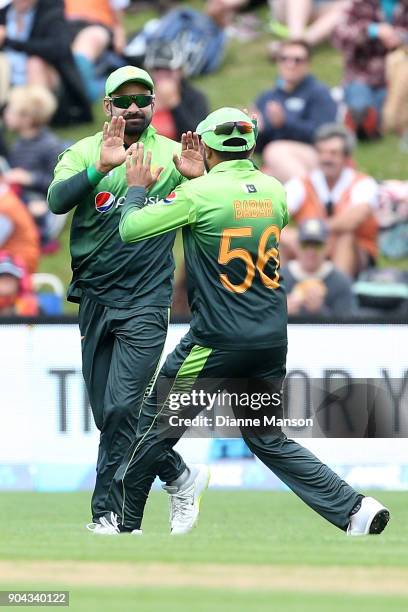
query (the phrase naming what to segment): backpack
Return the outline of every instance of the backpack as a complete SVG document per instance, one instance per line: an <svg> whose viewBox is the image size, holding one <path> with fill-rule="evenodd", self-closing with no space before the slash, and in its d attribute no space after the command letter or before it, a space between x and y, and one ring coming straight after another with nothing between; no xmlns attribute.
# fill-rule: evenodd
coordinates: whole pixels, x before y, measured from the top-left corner
<svg viewBox="0 0 408 612"><path fill-rule="evenodd" d="M125 50L125 55L129 61L138 65L142 63L149 67L152 58L171 49L174 56L176 49L178 58L177 62L182 70L185 77L207 74L214 71L219 67L224 55L226 37L224 31L216 25L210 17L196 10L184 8L179 8L171 11L161 18L146 24L143 29L130 41Z"/></svg>

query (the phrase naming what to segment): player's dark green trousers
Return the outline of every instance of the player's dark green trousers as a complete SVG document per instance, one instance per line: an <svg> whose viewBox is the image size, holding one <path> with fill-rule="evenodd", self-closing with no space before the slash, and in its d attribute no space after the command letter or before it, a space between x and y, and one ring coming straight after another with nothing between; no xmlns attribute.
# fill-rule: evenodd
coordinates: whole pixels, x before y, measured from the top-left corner
<svg viewBox="0 0 408 612"><path fill-rule="evenodd" d="M92 499L92 513L94 521L106 513L106 498L112 479L126 452L135 438L139 414L144 394L157 371L167 333L168 321L168 308L158 307L113 308L100 304L84 296L81 301L79 313L79 322L82 340L83 373L95 422L100 432L100 440L97 464L96 483ZM178 478L185 469L185 465L179 454L172 450L163 460L158 468L159 477L165 482L170 482Z"/></svg>
<svg viewBox="0 0 408 612"><path fill-rule="evenodd" d="M152 392L145 400L142 407L137 437L129 449L123 462L114 477L107 502L107 507L118 515L122 525L127 529L140 528L146 500L153 481L163 460L177 441L166 413L171 414L169 397L176 392L187 390L182 385L195 379L197 387L201 381L215 379L251 380L258 383L272 381L276 391L276 382L282 383L286 373L286 347L244 351L231 351L195 346L188 333L168 357L157 379ZM293 440L287 438L279 429L265 431L254 429L250 431L241 429L245 441L253 453L307 504L325 518L341 529L347 529L351 512L362 496L339 477L309 451ZM193 418L202 408L180 407L176 415ZM178 438L184 432L178 429Z"/></svg>

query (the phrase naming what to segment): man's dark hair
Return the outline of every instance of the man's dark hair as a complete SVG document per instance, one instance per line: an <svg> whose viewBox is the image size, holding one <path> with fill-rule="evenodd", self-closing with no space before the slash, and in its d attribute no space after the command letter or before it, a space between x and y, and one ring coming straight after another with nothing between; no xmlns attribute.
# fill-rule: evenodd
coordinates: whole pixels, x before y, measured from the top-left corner
<svg viewBox="0 0 408 612"><path fill-rule="evenodd" d="M295 46L299 46L301 47L306 51L307 59L311 59L312 51L311 47L305 40L301 39L290 39L282 42L280 48L283 49L287 47Z"/></svg>
<svg viewBox="0 0 408 612"><path fill-rule="evenodd" d="M252 149L248 150L242 151L220 151L216 150L217 156L223 161L231 161L235 159L241 160L244 159L248 159L251 155ZM245 144L245 140L238 137L234 138L234 137L226 140L222 143L226 146L241 146Z"/></svg>
<svg viewBox="0 0 408 612"><path fill-rule="evenodd" d="M227 161L247 159L250 157L252 150L248 150L250 151L240 151L236 152L228 151L216 151L217 157L223 161Z"/></svg>

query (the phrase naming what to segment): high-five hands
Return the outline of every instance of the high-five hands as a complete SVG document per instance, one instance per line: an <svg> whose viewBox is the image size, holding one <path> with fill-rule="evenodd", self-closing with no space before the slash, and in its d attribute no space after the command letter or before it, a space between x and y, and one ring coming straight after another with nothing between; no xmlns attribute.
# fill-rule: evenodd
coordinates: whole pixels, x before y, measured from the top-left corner
<svg viewBox="0 0 408 612"><path fill-rule="evenodd" d="M107 122L104 123L100 158L96 164L96 168L99 172L106 173L110 172L112 169L123 164L126 158L126 152L124 145L125 121L123 117L119 116L120 117L112 117L111 123Z"/></svg>
<svg viewBox="0 0 408 612"><path fill-rule="evenodd" d="M179 172L188 179L196 178L204 174L204 155L203 146L197 133L190 131L182 134L181 145L182 143L182 149L180 157L176 154L174 154L173 159L174 164Z"/></svg>
<svg viewBox="0 0 408 612"><path fill-rule="evenodd" d="M148 190L156 183L164 167L160 167L152 170L151 165L152 154L149 150L144 157L144 144L138 142L130 147L127 152L126 159L126 172L127 182L129 187L137 186L144 187Z"/></svg>

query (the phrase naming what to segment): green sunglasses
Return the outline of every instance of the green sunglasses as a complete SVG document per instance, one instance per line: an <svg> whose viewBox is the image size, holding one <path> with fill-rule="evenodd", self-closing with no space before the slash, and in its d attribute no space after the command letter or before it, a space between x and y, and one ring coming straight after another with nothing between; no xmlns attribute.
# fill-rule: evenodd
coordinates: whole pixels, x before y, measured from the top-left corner
<svg viewBox="0 0 408 612"><path fill-rule="evenodd" d="M149 106L153 101L155 97L154 95L142 94L135 94L133 95L125 95L113 96L109 98L111 102L115 107L123 109L128 109L134 102L138 108L143 108Z"/></svg>

